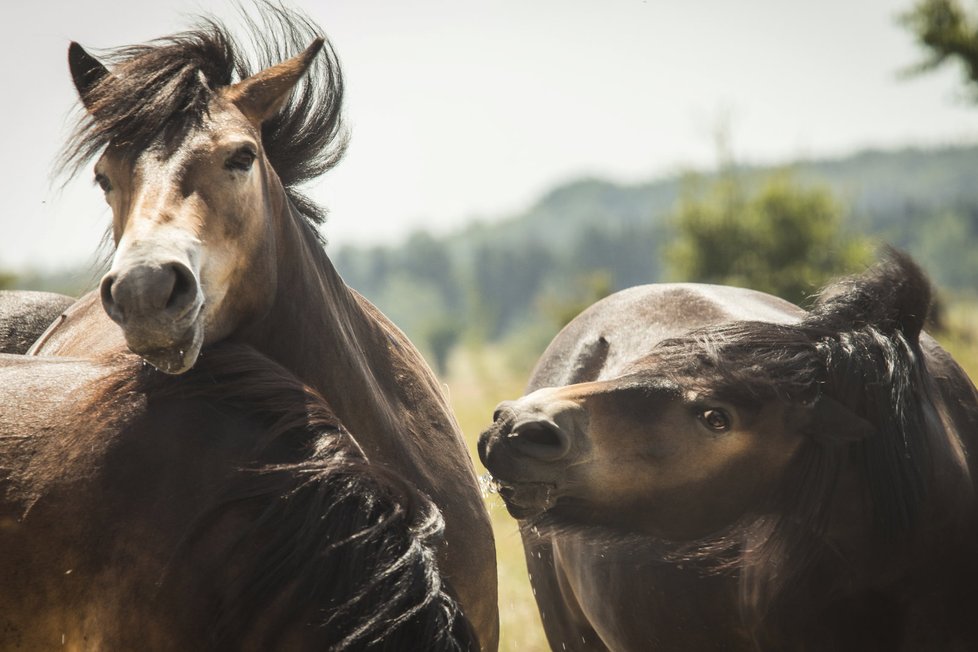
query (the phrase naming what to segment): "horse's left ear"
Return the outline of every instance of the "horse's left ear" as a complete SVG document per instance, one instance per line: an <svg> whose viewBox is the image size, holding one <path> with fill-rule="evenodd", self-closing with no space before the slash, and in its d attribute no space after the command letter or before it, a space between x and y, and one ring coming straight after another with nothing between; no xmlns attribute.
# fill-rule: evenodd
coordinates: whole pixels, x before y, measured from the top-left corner
<svg viewBox="0 0 978 652"><path fill-rule="evenodd" d="M808 405L798 408L804 421L801 431L806 435L822 441L844 443L857 441L871 436L876 430L871 423L857 414L835 399L826 395L821 395L812 405Z"/></svg>
<svg viewBox="0 0 978 652"><path fill-rule="evenodd" d="M258 125L274 115L283 107L294 86L306 72L314 59L324 45L323 38L317 38L309 47L297 56L257 73L229 87L225 92L227 98L232 102L252 121Z"/></svg>
<svg viewBox="0 0 978 652"><path fill-rule="evenodd" d="M100 62L86 51L76 42L71 42L68 51L68 62L73 81L80 98L87 109L92 111L92 105L88 97L91 90L97 83L111 74L107 68Z"/></svg>

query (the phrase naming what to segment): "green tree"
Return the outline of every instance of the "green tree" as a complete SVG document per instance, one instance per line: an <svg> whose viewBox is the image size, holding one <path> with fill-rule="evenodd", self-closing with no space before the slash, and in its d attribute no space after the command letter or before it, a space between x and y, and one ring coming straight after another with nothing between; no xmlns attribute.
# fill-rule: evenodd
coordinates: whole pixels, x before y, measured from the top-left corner
<svg viewBox="0 0 978 652"><path fill-rule="evenodd" d="M457 343L462 335L463 327L458 319L443 313L425 324L421 333L425 347L430 353L435 371L441 376L447 375L448 369L448 361L451 351Z"/></svg>
<svg viewBox="0 0 978 652"><path fill-rule="evenodd" d="M978 102L978 21L975 16L965 11L957 0L919 0L911 9L900 17L902 24L910 30L928 54L927 58L910 71L917 73L930 71L952 61L958 62L963 68L968 84L972 86L972 99Z"/></svg>
<svg viewBox="0 0 978 652"><path fill-rule="evenodd" d="M855 269L868 258L870 248L866 239L846 232L843 227L843 211L829 191L823 188L799 186L786 171L767 178L755 193L733 169L727 169L705 192L697 179L688 179L673 218L677 232L676 238L666 251L666 258L673 277L683 280L743 286L770 293L800 304L829 279Z"/></svg>
<svg viewBox="0 0 978 652"><path fill-rule="evenodd" d="M564 279L564 293L552 292L541 293L537 300L539 310L558 330L566 325L586 309L596 302L610 295L613 291L612 274L608 269L592 268L577 275L571 279Z"/></svg>

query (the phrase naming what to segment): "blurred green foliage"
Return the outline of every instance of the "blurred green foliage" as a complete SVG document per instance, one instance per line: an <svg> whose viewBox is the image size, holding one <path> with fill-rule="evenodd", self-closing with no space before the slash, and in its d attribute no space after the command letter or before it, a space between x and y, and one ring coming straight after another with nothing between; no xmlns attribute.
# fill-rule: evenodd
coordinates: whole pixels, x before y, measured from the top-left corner
<svg viewBox="0 0 978 652"><path fill-rule="evenodd" d="M916 73L926 72L951 62L956 62L961 65L967 83L970 87L972 99L978 102L978 21L973 13L965 10L957 0L919 0L912 8L900 17L901 22L915 37L927 54L926 59L909 71Z"/></svg>
<svg viewBox="0 0 978 652"><path fill-rule="evenodd" d="M867 239L845 228L845 211L825 186L804 186L796 183L789 172L776 172L764 178L755 192L734 167L730 167L717 178L706 184L698 175L688 178L673 218L676 234L665 254L674 279L747 287L773 294L801 305L820 287L833 278L857 270L871 259L872 246Z"/></svg>
<svg viewBox="0 0 978 652"><path fill-rule="evenodd" d="M714 174L679 174L643 183L622 184L591 178L568 183L550 191L524 213L491 224L481 223L439 238L419 231L397 246L343 247L329 253L347 282L376 303L419 345L436 367L442 367L450 349L459 343L499 342L513 352L512 367L527 370L556 332L578 312L606 294L634 285L669 280L697 280L745 285L802 301L831 276L858 269L877 242L889 242L912 253L943 290L974 291L978 284L978 146L863 152L841 159L794 162L790 167L728 166Z"/></svg>

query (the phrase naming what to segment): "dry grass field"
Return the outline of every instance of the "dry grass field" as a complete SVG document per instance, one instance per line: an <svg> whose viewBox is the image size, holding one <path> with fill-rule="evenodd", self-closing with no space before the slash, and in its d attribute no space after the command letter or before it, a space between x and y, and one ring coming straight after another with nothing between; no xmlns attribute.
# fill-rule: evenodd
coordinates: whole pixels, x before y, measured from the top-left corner
<svg viewBox="0 0 978 652"><path fill-rule="evenodd" d="M484 473L485 469L478 460L476 445L480 432L490 423L495 405L502 400L522 395L526 374L515 372L505 361L508 357L488 348L457 347L451 358L447 383L457 418L464 433L478 474ZM501 638L500 650L504 652L542 652L549 649L542 628L527 575L519 533L515 520L510 517L498 495L488 495L486 499L490 510L496 542L498 571Z"/></svg>
<svg viewBox="0 0 978 652"><path fill-rule="evenodd" d="M978 383L978 299L953 301L949 304L944 315L945 327L944 332L936 334L936 337L966 371L974 382Z"/></svg>

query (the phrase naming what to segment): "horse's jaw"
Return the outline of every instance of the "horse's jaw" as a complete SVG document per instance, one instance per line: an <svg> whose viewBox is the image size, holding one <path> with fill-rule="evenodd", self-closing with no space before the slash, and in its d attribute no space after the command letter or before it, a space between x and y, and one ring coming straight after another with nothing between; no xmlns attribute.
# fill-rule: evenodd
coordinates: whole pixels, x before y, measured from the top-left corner
<svg viewBox="0 0 978 652"><path fill-rule="evenodd" d="M515 519L522 520L535 517L550 509L556 502L555 485L550 483L538 482L517 483L513 484L496 480L495 489L503 500L510 515Z"/></svg>

